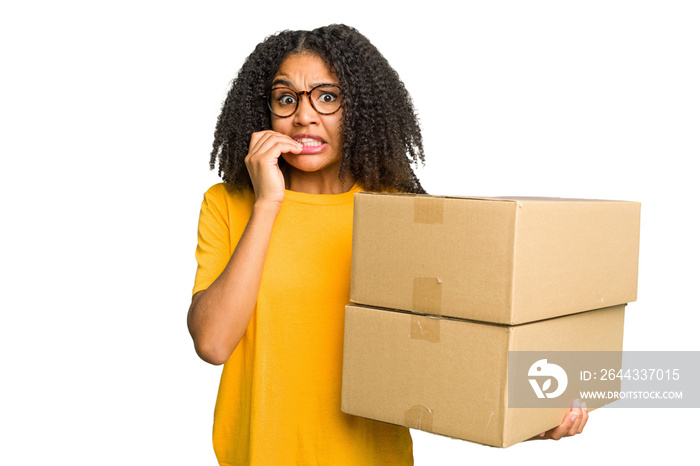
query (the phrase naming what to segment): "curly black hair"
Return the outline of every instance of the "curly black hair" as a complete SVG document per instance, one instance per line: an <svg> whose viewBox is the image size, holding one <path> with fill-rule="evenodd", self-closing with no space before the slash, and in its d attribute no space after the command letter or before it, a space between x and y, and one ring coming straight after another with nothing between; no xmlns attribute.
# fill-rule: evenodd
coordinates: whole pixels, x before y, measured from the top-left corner
<svg viewBox="0 0 700 466"><path fill-rule="evenodd" d="M370 191L394 190L401 192L425 193L412 167L424 162L422 139L417 116L410 96L395 70L369 40L355 29L345 25L332 25L309 31L284 31L266 38L245 61L232 83L217 122L209 166L212 170L219 159L219 176L234 189L253 188L244 162L252 133L271 128L271 116L266 102L262 97L269 89L274 76L283 61L292 54L312 53L321 58L337 77L343 94L341 133L343 142L340 178L348 174L364 189ZM280 158L279 163L282 168L284 160Z"/></svg>

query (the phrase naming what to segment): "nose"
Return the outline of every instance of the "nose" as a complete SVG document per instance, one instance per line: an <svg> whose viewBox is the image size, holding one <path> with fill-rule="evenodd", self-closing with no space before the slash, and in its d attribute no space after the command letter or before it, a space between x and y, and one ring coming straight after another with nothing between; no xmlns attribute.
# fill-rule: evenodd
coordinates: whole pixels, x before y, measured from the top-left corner
<svg viewBox="0 0 700 466"><path fill-rule="evenodd" d="M300 126L306 126L314 124L318 124L319 115L312 106L310 100L310 95L306 92L305 95L300 95L297 109L294 115L294 123Z"/></svg>

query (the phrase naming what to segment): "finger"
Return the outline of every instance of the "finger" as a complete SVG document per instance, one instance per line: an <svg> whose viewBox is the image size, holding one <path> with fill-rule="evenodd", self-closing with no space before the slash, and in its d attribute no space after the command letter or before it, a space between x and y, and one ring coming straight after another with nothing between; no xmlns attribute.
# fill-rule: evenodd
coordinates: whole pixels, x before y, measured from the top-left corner
<svg viewBox="0 0 700 466"><path fill-rule="evenodd" d="M571 409L570 416L575 415L576 419L570 429L565 435L570 436L577 434L580 425L583 417L582 414L581 403L579 399L575 399L572 403Z"/></svg>
<svg viewBox="0 0 700 466"><path fill-rule="evenodd" d="M565 435L570 436L576 435L579 431L579 427L581 423L583 418L582 413L580 408L575 408L570 415L574 421L572 425L568 431Z"/></svg>
<svg viewBox="0 0 700 466"><path fill-rule="evenodd" d="M568 436L574 426L579 418L579 416L574 410L567 415L565 419L560 426L559 431L560 429L560 437Z"/></svg>
<svg viewBox="0 0 700 466"><path fill-rule="evenodd" d="M303 145L289 137L278 133L271 133L262 136L253 149L249 152L248 157L254 158L253 157L265 155L273 155L276 159L283 153L290 152L297 153L301 151L303 147Z"/></svg>
<svg viewBox="0 0 700 466"><path fill-rule="evenodd" d="M289 136L272 130L267 130L255 133L251 137L251 143L250 145L251 149L259 149L264 143L272 141L272 142L279 141L284 142L288 142L297 145L301 145L300 143Z"/></svg>
<svg viewBox="0 0 700 466"><path fill-rule="evenodd" d="M583 430L587 422L589 415L585 401L581 406L582 410L582 420L577 433L582 433Z"/></svg>
<svg viewBox="0 0 700 466"><path fill-rule="evenodd" d="M270 131L259 131L257 132L253 132L251 135L250 139L249 148L253 148L258 142L261 138L265 137L269 132Z"/></svg>
<svg viewBox="0 0 700 466"><path fill-rule="evenodd" d="M262 142L269 138L273 133L273 132L269 130L254 132L251 136L250 140L249 149L249 153L255 152L260 146Z"/></svg>
<svg viewBox="0 0 700 466"><path fill-rule="evenodd" d="M253 133L249 147L249 151L248 156L252 155L259 152L261 148L275 133L271 131L260 131L262 132Z"/></svg>

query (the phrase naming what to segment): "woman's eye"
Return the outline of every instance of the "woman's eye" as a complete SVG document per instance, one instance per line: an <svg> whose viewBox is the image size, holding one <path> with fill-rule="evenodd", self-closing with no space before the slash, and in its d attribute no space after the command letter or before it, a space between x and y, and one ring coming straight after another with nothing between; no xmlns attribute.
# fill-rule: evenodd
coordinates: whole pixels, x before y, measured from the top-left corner
<svg viewBox="0 0 700 466"><path fill-rule="evenodd" d="M336 100L337 98L338 97L334 94L330 93L325 93L320 96L319 101L325 103L330 103Z"/></svg>
<svg viewBox="0 0 700 466"><path fill-rule="evenodd" d="M290 95L283 95L277 99L280 105L293 105L296 103L296 99L294 96Z"/></svg>

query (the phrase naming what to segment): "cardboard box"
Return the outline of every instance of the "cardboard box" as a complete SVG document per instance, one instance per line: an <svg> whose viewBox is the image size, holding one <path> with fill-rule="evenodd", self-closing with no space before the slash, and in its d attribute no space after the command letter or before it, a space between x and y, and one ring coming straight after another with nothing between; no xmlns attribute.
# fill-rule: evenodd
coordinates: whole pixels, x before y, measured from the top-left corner
<svg viewBox="0 0 700 466"><path fill-rule="evenodd" d="M351 299L354 303L512 325L636 301L639 246L640 204L636 202L557 199L553 198L460 198L419 195L361 193L355 195L352 267Z"/></svg>
<svg viewBox="0 0 700 466"><path fill-rule="evenodd" d="M346 310L341 409L346 413L493 446L506 447L559 425L570 409L568 404L579 395L562 395L561 401L566 405L552 408L517 408L509 406L508 387L509 351L610 351L618 355L617 365L603 367L621 367L624 305L597 310L516 326L504 326L380 309L348 304ZM597 407L594 400L587 400L589 409ZM522 380L526 391L532 390L527 380ZM614 389L620 390L618 378ZM578 374L569 374L570 380Z"/></svg>

